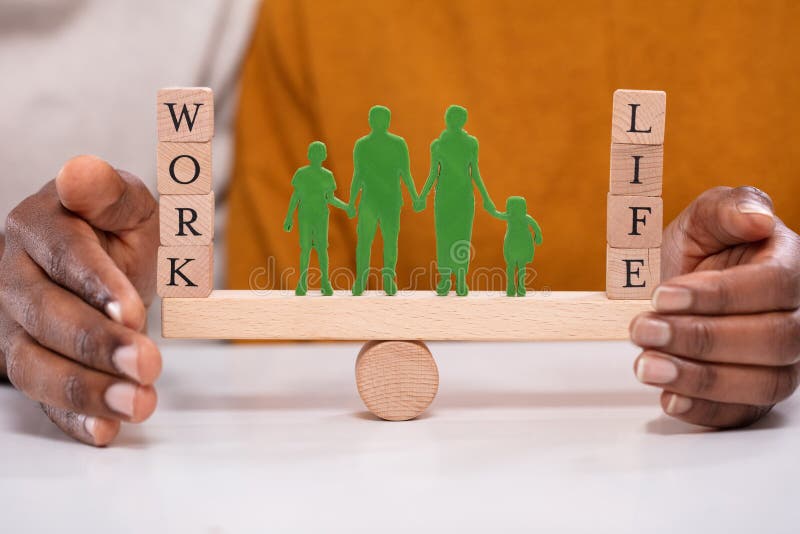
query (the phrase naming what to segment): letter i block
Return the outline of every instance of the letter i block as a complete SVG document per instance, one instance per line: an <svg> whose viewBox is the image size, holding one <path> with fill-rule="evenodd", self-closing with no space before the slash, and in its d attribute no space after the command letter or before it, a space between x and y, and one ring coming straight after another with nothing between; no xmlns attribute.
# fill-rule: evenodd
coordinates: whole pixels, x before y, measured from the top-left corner
<svg viewBox="0 0 800 534"><path fill-rule="evenodd" d="M650 298L654 289L660 282L660 248L644 249L618 249L607 246L606 292L609 299L622 299L645 300Z"/></svg>
<svg viewBox="0 0 800 534"><path fill-rule="evenodd" d="M659 197L637 196L619 196L608 194L607 199L607 244L615 248L652 248L661 246L663 228L663 200Z"/></svg>
<svg viewBox="0 0 800 534"><path fill-rule="evenodd" d="M645 145L612 143L610 159L610 194L615 195L661 196L663 181L663 145Z"/></svg>
<svg viewBox="0 0 800 534"><path fill-rule="evenodd" d="M617 90L614 94L613 101L612 132L612 143L639 144L661 145L664 141L666 101L666 93L662 91Z"/></svg>
<svg viewBox="0 0 800 534"><path fill-rule="evenodd" d="M213 91L208 88L197 87L193 88L168 88L157 91L157 129L159 141L178 142L206 142L212 139L214 131L214 114Z"/></svg>
<svg viewBox="0 0 800 534"><path fill-rule="evenodd" d="M213 191L206 195L162 195L159 202L160 216L160 239L161 245L168 246L193 245L208 245L213 242L214 230L215 198Z"/></svg>
<svg viewBox="0 0 800 534"><path fill-rule="evenodd" d="M183 143L159 142L157 150L157 172L158 192L162 195L205 195L212 191L212 152L211 141L200 143Z"/></svg>
<svg viewBox="0 0 800 534"><path fill-rule="evenodd" d="M157 278L157 294L162 297L177 297L200 298L206 297L211 293L213 286L213 246L207 245L205 246L192 246L160 247L158 251Z"/></svg>

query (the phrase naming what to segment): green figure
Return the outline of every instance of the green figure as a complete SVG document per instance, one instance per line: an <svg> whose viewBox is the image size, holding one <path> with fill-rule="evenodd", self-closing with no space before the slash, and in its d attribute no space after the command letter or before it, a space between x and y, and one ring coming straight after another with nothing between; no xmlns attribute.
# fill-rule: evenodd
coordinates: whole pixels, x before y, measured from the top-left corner
<svg viewBox="0 0 800 534"><path fill-rule="evenodd" d="M306 295L309 261L312 248L316 250L321 272L321 293L326 296L333 295L333 290L329 280L328 243L329 204L347 211L350 217L355 215L347 204L335 196L336 183L331 171L321 166L327 156L326 145L316 140L310 144L308 150L309 165L302 167L296 171L292 180L293 191L284 223L284 230L288 232L292 230L294 213L297 208L300 239L300 279L295 291L296 296Z"/></svg>
<svg viewBox="0 0 800 534"><path fill-rule="evenodd" d="M455 273L457 295L464 296L469 293L466 279L470 260L471 238L475 209L473 182L482 196L484 209L493 214L495 207L481 178L478 163L479 142L463 129L467 119L467 110L460 106L451 105L445 113L446 128L431 145L431 162L429 175L414 207L418 211L424 209L428 193L436 182L434 207L437 254L437 264L440 280L436 290L438 295L448 295L451 285L451 278Z"/></svg>
<svg viewBox="0 0 800 534"><path fill-rule="evenodd" d="M542 245L542 233L537 221L527 214L526 201L522 196L512 196L507 199L506 206L506 212L493 211L492 215L499 219L507 221L507 229L504 241L504 256L507 266L507 296L525 296L526 292L525 284L526 266L533 261L534 253L534 241L536 245ZM532 239L529 227L533 230L534 236Z"/></svg>
<svg viewBox="0 0 800 534"><path fill-rule="evenodd" d="M390 109L382 106L373 106L368 113L371 132L357 141L354 148L354 171L350 194L349 209L354 211L357 195L362 192L358 211L356 265L356 278L352 295L361 295L365 289L369 272L371 247L379 225L383 240L383 267L382 272L383 288L387 295L397 294L396 269L401 208L403 203L400 180L404 182L416 204L418 197L409 166L409 151L404 139L388 131L391 117Z"/></svg>

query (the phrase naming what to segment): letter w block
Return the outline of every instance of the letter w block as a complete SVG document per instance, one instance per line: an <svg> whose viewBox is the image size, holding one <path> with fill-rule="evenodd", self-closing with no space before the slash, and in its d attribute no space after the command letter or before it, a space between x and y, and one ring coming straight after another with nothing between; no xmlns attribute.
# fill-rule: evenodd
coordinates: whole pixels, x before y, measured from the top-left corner
<svg viewBox="0 0 800 534"><path fill-rule="evenodd" d="M197 87L195 88L168 88L159 90L157 96L157 128L159 141L176 142L206 142L212 139L214 131L214 113L213 94L212 89Z"/></svg>

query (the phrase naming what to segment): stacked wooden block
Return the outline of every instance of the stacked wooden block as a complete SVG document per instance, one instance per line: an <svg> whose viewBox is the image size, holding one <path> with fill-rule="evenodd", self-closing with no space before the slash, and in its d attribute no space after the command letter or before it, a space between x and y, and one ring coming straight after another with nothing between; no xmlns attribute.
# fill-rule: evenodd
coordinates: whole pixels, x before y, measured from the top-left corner
<svg viewBox="0 0 800 534"><path fill-rule="evenodd" d="M157 129L158 133L157 172L160 212L160 245L158 256L157 292L161 297L208 297L213 287L214 194L212 190L212 141L214 130L214 116L213 93L209 88L167 88L159 91L157 97Z"/></svg>
<svg viewBox="0 0 800 534"><path fill-rule="evenodd" d="M663 148L665 124L666 93L662 91L616 90L613 99L612 134L610 176L610 191L607 198L607 249L606 292L609 299L649 299L653 290L660 282L660 252L663 228L663 202L661 197L663 178Z"/></svg>

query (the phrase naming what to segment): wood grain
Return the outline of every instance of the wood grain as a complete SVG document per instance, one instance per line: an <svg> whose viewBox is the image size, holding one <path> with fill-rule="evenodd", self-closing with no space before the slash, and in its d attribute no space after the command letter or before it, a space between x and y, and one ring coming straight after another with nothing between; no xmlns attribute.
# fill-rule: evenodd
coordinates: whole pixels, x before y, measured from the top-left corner
<svg viewBox="0 0 800 534"><path fill-rule="evenodd" d="M438 368L427 346L419 341L371 341L364 345L357 358L355 368L357 389L362 400L371 413L383 419L393 421L403 421L413 419L425 411L437 394L439 382Z"/></svg>
<svg viewBox="0 0 800 534"><path fill-rule="evenodd" d="M613 98L612 125L612 143L639 144L649 144L658 145L664 143L666 100L666 93L661 91L629 90L622 89L615 91ZM635 130L650 130L649 133L639 133L631 132L633 106L636 110Z"/></svg>
<svg viewBox="0 0 800 534"><path fill-rule="evenodd" d="M606 273L607 293L608 299L636 299L649 300L655 287L660 283L660 248L642 249L618 249L608 246L607 251L607 267ZM642 287L625 287L629 285Z"/></svg>
<svg viewBox="0 0 800 534"><path fill-rule="evenodd" d="M616 195L661 196L663 180L663 145L644 145L612 143L610 158L610 193Z"/></svg>
<svg viewBox="0 0 800 534"><path fill-rule="evenodd" d="M215 203L214 192L203 195L161 195L159 201L160 243L165 246L200 245L208 245L212 243L214 235Z"/></svg>
<svg viewBox="0 0 800 534"><path fill-rule="evenodd" d="M198 143L159 142L157 148L157 182L158 192L163 195L175 195L188 194L197 195L208 194L212 189L212 141Z"/></svg>
<svg viewBox="0 0 800 534"><path fill-rule="evenodd" d="M157 133L159 141L180 142L206 142L211 140L214 134L214 108L213 93L211 89L204 87L176 87L160 89L157 94ZM186 106L189 117L195 120L191 128L185 119L180 122L180 126L177 130L168 104L174 104L174 113L176 118L180 118L182 109Z"/></svg>
<svg viewBox="0 0 800 534"><path fill-rule="evenodd" d="M607 243L611 246L617 248L653 248L661 245L663 230L663 201L661 197L638 196L618 196L609 194L607 198Z"/></svg>
<svg viewBox="0 0 800 534"><path fill-rule="evenodd" d="M369 292L358 298L342 290L330 297L321 297L318 291L299 298L290 291L215 291L206 299L165 298L162 302L162 335L169 338L210 339L357 340L440 340L489 341L512 340L523 341L546 340L620 340L628 338L628 324L635 315L650 308L650 302L609 300L603 292L531 292L525 297L507 297L504 292L472 292L466 297L440 297L429 291L403 292L389 298L382 292Z"/></svg>
<svg viewBox="0 0 800 534"><path fill-rule="evenodd" d="M157 263L157 294L162 297L189 297L185 302L198 302L198 298L208 297L213 288L213 252L211 244L204 246L195 246L159 247ZM195 286L190 286L180 276L172 276L171 262L173 258L178 260L174 262L181 272ZM175 285L170 285L171 281L175 281ZM184 264L187 259L192 261Z"/></svg>

